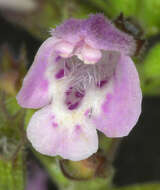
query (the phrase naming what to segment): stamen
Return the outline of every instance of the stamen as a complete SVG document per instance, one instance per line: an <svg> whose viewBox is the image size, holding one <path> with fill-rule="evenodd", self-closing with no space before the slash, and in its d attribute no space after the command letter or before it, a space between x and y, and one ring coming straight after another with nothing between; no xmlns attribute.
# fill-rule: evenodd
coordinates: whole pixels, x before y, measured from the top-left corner
<svg viewBox="0 0 160 190"><path fill-rule="evenodd" d="M81 54L81 56L80 56L82 60L83 60L85 64L93 64L97 63L100 59L102 55L101 56L101 51L97 49L95 49L86 44L82 47Z"/></svg>
<svg viewBox="0 0 160 190"><path fill-rule="evenodd" d="M108 73L108 63L103 63L103 60L102 60L97 63L93 65L89 65L85 64L75 56L74 56L71 58L66 59L66 63L67 67L64 68L64 73L66 73L68 72L67 79L68 81L69 79L69 85L76 89L77 91L82 93L88 89L93 87L94 86L100 87L104 86L107 82L110 74L112 74L112 72ZM70 71L68 71L68 69L69 66ZM109 60L109 55L108 58Z"/></svg>
<svg viewBox="0 0 160 190"><path fill-rule="evenodd" d="M55 45L55 51L59 53L60 56L66 58L70 56L71 55L74 48L74 45L68 42L63 41L58 43Z"/></svg>
<svg viewBox="0 0 160 190"><path fill-rule="evenodd" d="M56 65L59 65L59 70L56 75L56 79L63 78L60 80L66 80L69 87L66 91L65 94L65 98L64 102L67 107L69 110L73 110L79 107L79 106L83 100L83 98L89 89L94 88L98 88L100 89L104 87L107 83L109 79L113 74L116 67L118 55L114 52L107 52L103 54L101 55L103 55L101 59L98 63L94 64L86 64L76 56L72 56L72 57L65 59L61 58L63 59Z"/></svg>

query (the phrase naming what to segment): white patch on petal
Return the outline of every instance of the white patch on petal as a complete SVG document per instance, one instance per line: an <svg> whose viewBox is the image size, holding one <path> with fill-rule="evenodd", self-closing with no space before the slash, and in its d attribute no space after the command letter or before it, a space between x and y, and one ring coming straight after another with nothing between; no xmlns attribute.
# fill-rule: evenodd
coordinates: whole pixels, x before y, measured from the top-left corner
<svg viewBox="0 0 160 190"><path fill-rule="evenodd" d="M99 88L95 86L93 86L87 90L85 95L80 104L80 106L73 110L69 110L66 105L65 103L65 99L66 95L65 93L69 87L70 81L69 77L65 77L61 79L57 80L54 78L54 74L56 69L56 64L58 63L53 63L48 69L47 73L46 73L50 82L50 85L49 92L52 97L52 105L53 109L56 114L56 119L60 126L64 126L70 128L72 131L72 128L76 126L78 124L83 126L88 125L90 125L90 127L94 127L91 120L92 116L96 115L100 113L101 109L100 105L102 105L106 95L107 94L112 92L112 82L111 80L107 82L107 83L103 88ZM87 110L91 110L90 117L86 117L85 114Z"/></svg>
<svg viewBox="0 0 160 190"><path fill-rule="evenodd" d="M81 106L81 109L86 110L87 107L91 107L92 111L92 114L93 116L99 114L101 110L101 107L100 107L103 103L105 98L108 93L112 93L113 91L113 82L111 79L102 89L96 88L92 88L88 91L87 92L85 96L84 97L83 102Z"/></svg>
<svg viewBox="0 0 160 190"><path fill-rule="evenodd" d="M50 105L49 105L36 112L32 117L28 126L27 131L27 136L30 141L35 149L39 152L46 155L53 156L59 155L63 157L65 159L69 159L75 161L77 161L82 160L87 158L97 151L98 147L98 138L97 134L96 129L90 126L86 123L85 122L85 126L75 126L75 128L71 127L71 128L67 127L67 122L65 126L53 126L53 121L57 122L56 118L57 114L52 110Z"/></svg>

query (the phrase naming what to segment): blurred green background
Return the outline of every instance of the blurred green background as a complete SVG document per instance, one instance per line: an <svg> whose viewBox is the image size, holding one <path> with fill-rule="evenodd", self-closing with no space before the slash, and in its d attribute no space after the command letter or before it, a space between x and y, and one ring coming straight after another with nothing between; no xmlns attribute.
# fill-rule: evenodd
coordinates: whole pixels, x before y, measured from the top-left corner
<svg viewBox="0 0 160 190"><path fill-rule="evenodd" d="M160 126L160 48L160 0L29 0L27 5L25 0L16 0L11 3L10 0L1 0L0 3L0 107L0 190L52 190L50 189L79 190L83 189L90 190L159 190L160 172ZM34 112L33 110L22 110L16 103L15 97L21 85L22 79L30 66L38 49L41 44L49 35L49 30L70 17L81 18L86 18L93 13L102 13L107 17L114 21L122 12L126 20L126 25L133 31L140 31L141 36L137 38L146 39L145 46L137 57L133 57L140 76L142 90L144 97L143 101L142 114L138 123L129 136L122 139L117 149L112 139L105 138L100 133L100 146L102 152L90 159L83 162L75 162L64 161L59 158L52 158L40 155L32 150L25 136L25 129L30 118ZM115 149L116 154L112 155Z"/></svg>

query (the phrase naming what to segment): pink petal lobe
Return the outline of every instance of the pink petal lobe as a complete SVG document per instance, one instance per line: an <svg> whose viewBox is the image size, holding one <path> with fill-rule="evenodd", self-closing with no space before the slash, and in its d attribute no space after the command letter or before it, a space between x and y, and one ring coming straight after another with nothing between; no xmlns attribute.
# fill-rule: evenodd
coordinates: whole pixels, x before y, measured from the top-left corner
<svg viewBox="0 0 160 190"><path fill-rule="evenodd" d="M136 46L134 38L130 35L121 31L112 24L108 19L103 16L103 14L95 14L97 15L92 15L88 18L84 24L85 26L86 24L86 29L87 33L85 41L91 46L95 48L100 49L112 51L117 51L122 53L126 55L132 55L134 52L136 48Z"/></svg>
<svg viewBox="0 0 160 190"><path fill-rule="evenodd" d="M104 133L106 136L111 137L122 137L128 135L131 130L135 125L140 115L141 111L142 96L140 86L138 74L135 66L133 62L130 57L122 55L121 56L119 62L118 62L114 76L112 77L113 83L113 92L106 95L106 98L102 106L101 114L95 119L95 122L97 129Z"/></svg>
<svg viewBox="0 0 160 190"><path fill-rule="evenodd" d="M36 112L31 119L27 129L27 136L30 141L35 149L39 152L46 155L53 156L59 155L66 159L69 159L75 161L82 160L89 157L90 156L97 151L98 147L98 140L97 133L95 127L90 126L86 123L85 125L79 125L79 124L71 126L71 125L68 126L67 120L65 126L60 125L63 123L57 120L56 115L52 110L52 106L50 105L49 105ZM62 118L62 122L64 120L64 118Z"/></svg>
<svg viewBox="0 0 160 190"><path fill-rule="evenodd" d="M45 75L45 72L49 64L49 61L48 61L51 54L53 52L55 43L57 43L58 40L52 37L50 38L49 38L43 43L35 57L34 61L25 78L24 79L22 87L17 96L17 100L20 105L25 108L38 108L42 107L46 105L50 102L50 98L48 92L48 87L49 83Z"/></svg>
<svg viewBox="0 0 160 190"><path fill-rule="evenodd" d="M55 30L52 30L51 34L69 42L74 43L74 44L82 40L83 41L84 40L87 44L93 48L98 49L100 49L112 51L118 51L125 54L126 55L133 55L136 49L136 43L133 37L130 35L121 31L114 26L103 14L94 14L96 15L92 15L87 19L72 19L72 18L67 20L59 26L57 26Z"/></svg>

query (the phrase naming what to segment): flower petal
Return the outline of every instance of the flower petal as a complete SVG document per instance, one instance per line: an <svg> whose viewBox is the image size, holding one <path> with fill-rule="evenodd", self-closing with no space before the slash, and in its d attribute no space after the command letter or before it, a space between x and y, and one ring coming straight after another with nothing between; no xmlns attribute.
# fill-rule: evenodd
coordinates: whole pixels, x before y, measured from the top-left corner
<svg viewBox="0 0 160 190"><path fill-rule="evenodd" d="M57 36L58 38L62 38L62 39L72 43L78 43L76 42L80 41L82 32L81 30L82 28L82 24L83 20L71 18L71 19L66 20L64 23L59 26L56 27L56 29L51 30L51 34L54 36Z"/></svg>
<svg viewBox="0 0 160 190"><path fill-rule="evenodd" d="M87 19L83 20L79 19L70 19L66 21L61 25L56 28L56 29L51 31L52 35L55 36L72 43L76 43L83 40L89 45L93 48L106 50L113 51L118 51L125 54L126 55L133 55L136 50L136 43L133 37L130 35L121 31L114 26L108 19L103 16L103 14L95 14L97 15L92 15Z"/></svg>
<svg viewBox="0 0 160 190"><path fill-rule="evenodd" d="M141 111L141 107L142 97L139 80L137 71L135 66L130 57L122 55L117 65L116 72L115 70L115 74L113 77L113 92L106 95L106 97L105 101L102 106L101 114L97 117L96 116L95 122L97 129L103 132L106 136L111 137L122 137L128 135L128 134L135 125L140 115Z"/></svg>
<svg viewBox="0 0 160 190"><path fill-rule="evenodd" d="M54 49L54 46L59 40L52 37L51 37L44 42L40 48L36 56L33 64L32 65L25 78L24 77L23 85L17 96L17 100L19 104L23 107L28 108L38 108L42 107L46 105L50 102L51 97L49 96L48 89L49 82L45 76L45 72L48 66L49 62L49 58Z"/></svg>
<svg viewBox="0 0 160 190"><path fill-rule="evenodd" d="M85 41L91 46L95 48L100 49L112 51L117 51L123 53L127 55L132 55L134 52L136 48L135 40L134 40L132 36L125 33L116 28L108 19L103 16L103 14L97 14L95 15L91 15L89 19L84 23L84 26L88 26L86 28L87 34L86 39Z"/></svg>
<svg viewBox="0 0 160 190"><path fill-rule="evenodd" d="M81 118L81 124L74 125L74 121L67 122L68 120L68 116L65 117L64 112L60 113L60 111L55 110L55 114L52 110L52 106L50 105L40 110L35 113L30 121L29 125L27 129L27 135L33 146L36 150L43 154L54 156L59 155L66 159L70 159L71 160L76 161L84 159L88 157L97 151L98 147L98 139L96 129L92 126L87 123L83 122ZM60 122L57 118L58 118L57 114L62 117ZM71 115L74 113L69 113L70 118L74 119ZM70 124L73 123L73 125Z"/></svg>

